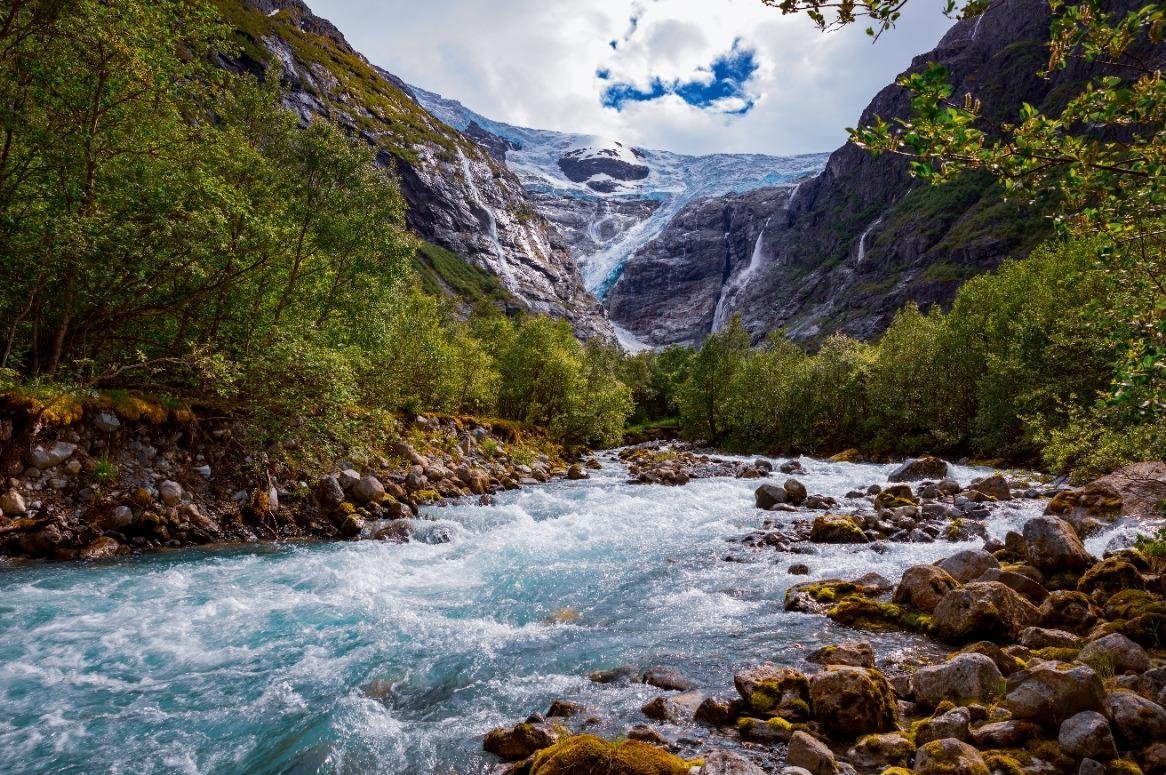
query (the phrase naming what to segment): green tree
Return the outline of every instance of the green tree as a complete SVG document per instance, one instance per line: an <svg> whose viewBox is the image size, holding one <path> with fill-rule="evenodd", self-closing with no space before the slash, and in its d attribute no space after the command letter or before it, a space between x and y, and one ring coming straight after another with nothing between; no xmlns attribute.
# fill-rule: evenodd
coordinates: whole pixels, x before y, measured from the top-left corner
<svg viewBox="0 0 1166 775"><path fill-rule="evenodd" d="M727 429L731 387L737 371L749 354L750 338L738 316L734 316L728 327L709 337L692 360L690 375L680 390L678 402L681 410L682 427L689 433L713 442L721 441Z"/></svg>

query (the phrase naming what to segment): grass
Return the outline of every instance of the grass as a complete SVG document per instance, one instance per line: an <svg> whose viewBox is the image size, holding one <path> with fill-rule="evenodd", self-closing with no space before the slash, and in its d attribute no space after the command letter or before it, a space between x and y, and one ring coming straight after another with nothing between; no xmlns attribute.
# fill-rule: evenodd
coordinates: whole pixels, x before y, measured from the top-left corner
<svg viewBox="0 0 1166 775"><path fill-rule="evenodd" d="M422 241L414 258L413 266L423 290L432 295L454 296L463 299L471 305L483 302L498 303L510 301L513 297L504 287L497 277L468 263L458 255L439 246Z"/></svg>

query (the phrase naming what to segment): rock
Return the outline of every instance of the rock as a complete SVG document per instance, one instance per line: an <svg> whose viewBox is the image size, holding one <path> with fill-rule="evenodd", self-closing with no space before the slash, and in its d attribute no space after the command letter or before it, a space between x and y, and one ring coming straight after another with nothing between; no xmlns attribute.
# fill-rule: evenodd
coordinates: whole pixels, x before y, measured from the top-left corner
<svg viewBox="0 0 1166 775"><path fill-rule="evenodd" d="M1104 524L1113 522L1121 515L1123 508L1123 497L1113 486L1105 482L1097 481L1076 490L1060 491L1050 500L1045 513L1062 519L1077 529L1090 521Z"/></svg>
<svg viewBox="0 0 1166 775"><path fill-rule="evenodd" d="M636 671L631 666L623 666L612 669L598 670L590 672L587 678L592 682L600 684L609 684L627 682L633 679L636 675Z"/></svg>
<svg viewBox="0 0 1166 775"><path fill-rule="evenodd" d="M1007 481L1002 475L997 474L973 481L967 489L970 494L977 494L998 501L1011 500L1011 493Z"/></svg>
<svg viewBox="0 0 1166 775"><path fill-rule="evenodd" d="M792 735L788 745L787 756L788 763L794 767L801 767L813 775L836 775L839 768L833 752L824 744L805 732L798 731Z"/></svg>
<svg viewBox="0 0 1166 775"><path fill-rule="evenodd" d="M1082 760L1077 771L1077 775L1105 775L1107 770L1102 763L1092 759L1087 758Z"/></svg>
<svg viewBox="0 0 1166 775"><path fill-rule="evenodd" d="M936 457L929 456L912 460L906 461L893 471L888 478L890 482L902 482L917 481L927 479L940 480L946 477L948 468L947 463Z"/></svg>
<svg viewBox="0 0 1166 775"><path fill-rule="evenodd" d="M1079 634L1087 633L1096 624L1098 616L1088 598L1080 592L1065 590L1059 590L1050 593L1039 609L1041 626L1054 629L1062 629Z"/></svg>
<svg viewBox="0 0 1166 775"><path fill-rule="evenodd" d="M866 735L846 752L846 761L864 771L881 771L888 767L904 767L908 765L916 748L907 736L900 732L887 733Z"/></svg>
<svg viewBox="0 0 1166 775"><path fill-rule="evenodd" d="M792 565L787 569L787 573L791 575L809 575L810 571L809 566L803 563L798 563L793 565Z"/></svg>
<svg viewBox="0 0 1166 775"><path fill-rule="evenodd" d="M580 703L563 700L554 700L545 715L549 718L572 718L586 712L586 707Z"/></svg>
<svg viewBox="0 0 1166 775"><path fill-rule="evenodd" d="M985 655L991 659L1004 676L1012 675L1025 667L1025 663L1019 659L1007 653L998 645L989 641L979 641L970 644L961 649L961 653L977 653Z"/></svg>
<svg viewBox="0 0 1166 775"><path fill-rule="evenodd" d="M903 484L894 484L883 489L875 496L875 504L878 509L893 509L908 506L918 506L918 500L914 495L909 485Z"/></svg>
<svg viewBox="0 0 1166 775"><path fill-rule="evenodd" d="M784 489L786 492L788 502L795 506L798 506L805 502L808 496L808 492L805 486L797 480L790 478L784 484Z"/></svg>
<svg viewBox="0 0 1166 775"><path fill-rule="evenodd" d="M951 591L959 586L959 582L945 571L934 565L918 565L907 569L894 593L893 602L899 605L905 605L927 613L932 612L943 598Z"/></svg>
<svg viewBox="0 0 1166 775"><path fill-rule="evenodd" d="M1116 732L1123 742L1131 746L1138 747L1157 741L1166 741L1166 708L1133 692L1118 689L1109 694L1106 701L1106 706Z"/></svg>
<svg viewBox="0 0 1166 775"><path fill-rule="evenodd" d="M493 754L506 761L515 761L523 759L558 742L559 735L552 725L545 723L529 723L523 722L509 729L501 728L494 729L485 736L483 747L486 752Z"/></svg>
<svg viewBox="0 0 1166 775"><path fill-rule="evenodd" d="M980 578L986 571L1000 568L999 560L984 550L963 550L934 564L948 573L952 577L961 584L971 582Z"/></svg>
<svg viewBox="0 0 1166 775"><path fill-rule="evenodd" d="M415 534L415 528L406 520L401 519L394 522L375 533L372 538L376 540L399 544L404 544L409 542ZM363 522L353 517L349 517L355 527L355 532L351 527L341 532L348 537L353 537L360 534L363 529ZM350 523L346 522L345 527Z"/></svg>
<svg viewBox="0 0 1166 775"><path fill-rule="evenodd" d="M1014 571L997 568L993 568L988 570L976 580L981 581L996 581L1002 583L1021 594L1036 605L1040 605L1048 597L1049 593L1043 586L1031 577Z"/></svg>
<svg viewBox="0 0 1166 775"><path fill-rule="evenodd" d="M164 480L158 487L158 494L163 503L169 506L175 506L181 502L184 492L182 486L171 480Z"/></svg>
<svg viewBox="0 0 1166 775"><path fill-rule="evenodd" d="M1161 504L1166 498L1166 462L1157 461L1138 463L1124 467L1098 480L1097 484L1106 486L1119 494L1122 501L1122 513L1140 520L1161 518ZM1107 511L1112 512L1112 504Z"/></svg>
<svg viewBox="0 0 1166 775"><path fill-rule="evenodd" d="M1117 757L1116 744L1108 722L1103 714L1093 711L1083 711L1067 719L1061 724L1058 737L1058 743L1063 752L1076 759L1090 758L1097 760L1108 760Z"/></svg>
<svg viewBox="0 0 1166 775"><path fill-rule="evenodd" d="M696 709L693 717L694 721L716 727L724 726L730 723L737 717L740 707L740 701L714 697L706 697Z"/></svg>
<svg viewBox="0 0 1166 775"><path fill-rule="evenodd" d="M27 512L27 506L24 498L17 490L10 490L0 496L0 514L12 516L24 516Z"/></svg>
<svg viewBox="0 0 1166 775"><path fill-rule="evenodd" d="M636 724L629 729L625 736L630 740L634 740L644 742L660 748L668 747L668 741L662 734L649 726L644 724Z"/></svg>
<svg viewBox="0 0 1166 775"><path fill-rule="evenodd" d="M920 722L916 728L916 734L915 738L917 746L936 740L952 738L967 742L969 738L972 715L971 711L965 707L957 707L938 715Z"/></svg>
<svg viewBox="0 0 1166 775"><path fill-rule="evenodd" d="M778 715L803 721L809 712L809 682L805 675L793 669L767 663L756 667L741 671L734 675L734 685L748 710L764 717Z"/></svg>
<svg viewBox="0 0 1166 775"><path fill-rule="evenodd" d="M317 485L314 491L317 503L324 509L329 511L337 509L345 499L345 492L336 476L324 476Z"/></svg>
<svg viewBox="0 0 1166 775"><path fill-rule="evenodd" d="M1104 601L1126 589L1145 590L1145 583L1138 569L1126 558L1119 556L1111 556L1094 565L1082 576L1077 585L1079 591L1099 601Z"/></svg>
<svg viewBox="0 0 1166 775"><path fill-rule="evenodd" d="M1090 710L1102 713L1106 711L1106 696L1103 682L1093 669L1082 665L1068 665L1060 663L1042 663L1031 669L1019 672L1008 678L1008 692L1002 704L1017 718L1031 720L1050 728L1058 728L1064 720L1083 711Z"/></svg>
<svg viewBox="0 0 1166 775"><path fill-rule="evenodd" d="M832 666L810 677L810 703L813 716L828 732L851 737L871 733L893 731L896 727L896 701L892 689L884 676L876 670L844 666Z"/></svg>
<svg viewBox="0 0 1166 775"><path fill-rule="evenodd" d="M352 487L350 491L350 495L356 502L363 503L379 503L384 500L386 492L384 485L377 477L370 475L366 475L358 480Z"/></svg>
<svg viewBox="0 0 1166 775"><path fill-rule="evenodd" d="M788 498L787 491L783 488L773 484L762 484L755 492L755 503L757 508L767 510L771 510L777 505L785 503Z"/></svg>
<svg viewBox="0 0 1166 775"><path fill-rule="evenodd" d="M622 775L688 775L692 767L687 762L661 748L645 742L634 740L613 743L589 734L581 734L568 737L538 752L530 764L529 772L533 775L571 775L575 773L607 773Z"/></svg>
<svg viewBox="0 0 1166 775"><path fill-rule="evenodd" d="M89 560L103 559L116 556L120 549L120 545L118 541L110 537L100 537L95 540L81 549L78 554L78 559Z"/></svg>
<svg viewBox="0 0 1166 775"><path fill-rule="evenodd" d="M1081 648L1081 640L1078 636L1063 630L1059 630L1036 627L1029 627L1022 631L1017 639L1021 646L1034 650L1049 648Z"/></svg>
<svg viewBox="0 0 1166 775"><path fill-rule="evenodd" d="M990 775L990 771L978 751L969 745L953 738L930 741L917 750L913 772L917 775Z"/></svg>
<svg viewBox="0 0 1166 775"><path fill-rule="evenodd" d="M589 475L586 469L581 465L576 463L571 465L568 469L566 475L567 479L572 480L579 480L588 479Z"/></svg>
<svg viewBox="0 0 1166 775"><path fill-rule="evenodd" d="M912 680L915 701L926 707L935 707L945 700L959 704L973 702L988 704L1003 694L1005 686L1004 677L992 659L982 654L974 653L957 654L943 664L919 668L913 675Z"/></svg>
<svg viewBox="0 0 1166 775"><path fill-rule="evenodd" d="M1024 526L1023 534L1026 543L1029 563L1040 570L1054 572L1083 570L1094 564L1094 560L1086 550L1077 534L1069 523L1057 517L1051 516L1031 518Z"/></svg>
<svg viewBox="0 0 1166 775"><path fill-rule="evenodd" d="M1118 675L1128 672L1143 673L1151 668L1150 659L1146 650L1123 634L1115 632L1088 643L1078 655L1078 660L1105 672Z"/></svg>
<svg viewBox="0 0 1166 775"><path fill-rule="evenodd" d="M338 482L343 490L347 492L359 482L361 478L360 474L356 471L352 469L343 469L336 477Z"/></svg>
<svg viewBox="0 0 1166 775"><path fill-rule="evenodd" d="M650 701L641 707L641 712L650 719L668 722L677 722L681 720L683 713L681 706L667 697L661 696Z"/></svg>
<svg viewBox="0 0 1166 775"><path fill-rule="evenodd" d="M99 431L107 433L111 433L121 428L121 422L119 418L111 412L101 412L94 419L94 426Z"/></svg>
<svg viewBox="0 0 1166 775"><path fill-rule="evenodd" d="M120 505L113 509L106 517L103 523L106 529L118 531L123 530L133 524L134 520L134 514L131 508L126 505Z"/></svg>
<svg viewBox="0 0 1166 775"><path fill-rule="evenodd" d="M713 751L706 756L704 764L700 771L700 775L765 775L764 770L739 755L724 751Z"/></svg>
<svg viewBox="0 0 1166 775"><path fill-rule="evenodd" d="M862 642L860 643L847 643L836 645L829 645L816 650L805 658L809 662L824 665L840 665L869 668L873 668L875 664L875 658L873 650L869 643Z"/></svg>
<svg viewBox="0 0 1166 775"><path fill-rule="evenodd" d="M656 666L645 672L641 677L641 682L661 689L685 692L695 688L696 684L672 667Z"/></svg>
<svg viewBox="0 0 1166 775"><path fill-rule="evenodd" d="M1011 589L998 582L974 582L949 592L940 602L933 612L932 633L937 639L956 644L983 639L1002 641L1015 639L1023 629L1037 623L1039 616L1038 608Z"/></svg>
<svg viewBox="0 0 1166 775"><path fill-rule="evenodd" d="M869 540L861 528L853 518L845 515L825 514L815 518L812 526L810 540L817 543L830 544L855 544L868 543Z"/></svg>
<svg viewBox="0 0 1166 775"><path fill-rule="evenodd" d="M788 721L779 717L763 720L750 717L743 717L738 720L737 731L742 740L769 745L788 742L793 731L792 726Z"/></svg>
<svg viewBox="0 0 1166 775"><path fill-rule="evenodd" d="M58 441L46 447L38 444L29 455L28 461L30 465L38 469L43 470L57 466L69 459L76 451L77 445L68 442Z"/></svg>
<svg viewBox="0 0 1166 775"><path fill-rule="evenodd" d="M1034 722L1025 720L1005 720L982 725L971 731L971 742L979 748L984 749L999 749L1018 748L1022 747L1030 740L1039 738L1042 734L1042 728Z"/></svg>

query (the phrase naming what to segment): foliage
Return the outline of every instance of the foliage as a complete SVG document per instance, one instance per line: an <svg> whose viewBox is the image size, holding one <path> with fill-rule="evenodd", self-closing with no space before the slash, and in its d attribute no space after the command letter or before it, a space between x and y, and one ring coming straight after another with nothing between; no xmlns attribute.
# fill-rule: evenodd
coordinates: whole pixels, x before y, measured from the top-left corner
<svg viewBox="0 0 1166 775"><path fill-rule="evenodd" d="M748 356L750 345L749 335L736 315L727 328L710 336L693 358L688 378L681 387L678 397L682 426L686 432L711 441L719 441L725 435L731 387L741 364Z"/></svg>

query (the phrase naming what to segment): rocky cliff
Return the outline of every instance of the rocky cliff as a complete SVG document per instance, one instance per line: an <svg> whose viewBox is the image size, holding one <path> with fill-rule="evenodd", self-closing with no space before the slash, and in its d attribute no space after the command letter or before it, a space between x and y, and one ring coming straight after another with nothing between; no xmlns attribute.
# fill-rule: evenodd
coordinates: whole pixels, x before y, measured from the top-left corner
<svg viewBox="0 0 1166 775"><path fill-rule="evenodd" d="M491 153L420 108L401 80L367 62L332 24L315 16L301 0L217 0L227 20L239 31L243 52L227 64L263 75L278 65L286 91L285 104L307 121L320 117L337 123L377 148L379 162L396 173L409 206L408 224L418 236L493 274L525 309L568 319L581 337L614 335L598 302L585 288L577 268L557 231L531 204L517 178Z"/></svg>
<svg viewBox="0 0 1166 775"><path fill-rule="evenodd" d="M758 221L768 223L761 238L760 262L741 280L746 264L738 258L727 275L724 244L716 239L692 240L683 223L669 228L635 255L605 300L615 323L656 344L701 340L733 315L709 316L707 306L732 282L740 287L730 295L728 313L739 313L756 340L779 327L798 340L814 340L836 331L863 338L877 337L905 302L948 303L965 279L992 268L1007 257L1024 254L1050 232L1042 208L1008 200L986 176L969 174L943 187L922 186L910 179L905 161L890 157L874 158L849 142L831 155L824 172L798 186L789 201L775 199L762 208L726 222L741 225L739 233L730 228L724 243L740 246L755 242ZM1014 118L1023 101L1045 108L1062 102L1089 73L1081 64L1043 80L1034 74L1047 59L1048 9L1043 0L1003 0L981 18L956 23L934 50L913 60L912 72L936 61L947 68L959 95L970 92L982 100L990 120ZM894 85L884 88L864 110L859 122L907 115L908 92ZM701 298L694 321L656 315L678 284L687 298ZM741 208L740 198L729 197L696 204L685 216Z"/></svg>

